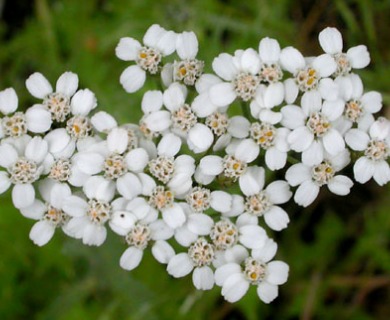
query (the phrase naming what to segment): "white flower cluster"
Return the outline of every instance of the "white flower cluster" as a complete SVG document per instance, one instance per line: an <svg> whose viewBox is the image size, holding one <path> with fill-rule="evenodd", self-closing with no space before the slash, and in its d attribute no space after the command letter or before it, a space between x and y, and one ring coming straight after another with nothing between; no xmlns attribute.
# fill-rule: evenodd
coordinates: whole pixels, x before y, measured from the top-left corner
<svg viewBox="0 0 390 320"><path fill-rule="evenodd" d="M12 187L12 200L23 216L37 221L31 229L30 238L38 246L46 245L58 227L68 236L82 240L83 244L99 246L104 243L108 229L121 236L127 247L118 261L123 269L132 270L140 264L145 249L149 247L155 259L166 266L167 272L174 277L183 277L191 273L194 286L203 291L220 285L224 299L230 302L238 301L245 295L251 285L255 285L260 299L267 304L278 296L278 286L287 281L289 267L285 262L273 260L278 246L266 233L286 229L290 218L282 206L292 198L297 204L306 207L314 201L324 185L334 194L347 195L353 185L352 179L338 172L351 163L351 153L357 159L353 166L354 180L363 184L372 178L381 186L389 181L390 122L382 117L375 119L373 115L382 108L382 96L375 91L365 92L360 78L353 70L367 67L371 58L364 44L344 52L341 33L333 28L327 28L319 34L319 43L325 54L307 58L293 47L281 48L275 39L265 38L260 41L258 49L237 50L234 54L222 53L212 63L213 73L204 73L204 62L197 59L198 42L194 32L174 33L154 24L147 30L142 43L132 38L122 38L116 48L117 58L134 63L123 71L119 81L129 93L141 90L149 74L166 88L162 91L153 89L144 93L141 107L144 114L138 125L130 124L119 125L113 117L104 111L94 112L97 102L93 91L78 88L78 75L67 71L58 78L55 91L43 74L35 73L26 80L27 90L39 101L24 112L18 110L18 97L12 88L0 91L0 167L0 194ZM272 180L276 171L285 176L285 180ZM242 107L242 115L238 115L236 106ZM164 60L175 53L173 61Z"/></svg>

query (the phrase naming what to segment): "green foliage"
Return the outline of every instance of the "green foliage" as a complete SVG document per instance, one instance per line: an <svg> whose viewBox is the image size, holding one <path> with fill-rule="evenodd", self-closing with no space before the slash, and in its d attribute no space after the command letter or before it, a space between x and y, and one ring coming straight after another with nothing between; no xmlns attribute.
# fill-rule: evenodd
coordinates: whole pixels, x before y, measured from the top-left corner
<svg viewBox="0 0 390 320"><path fill-rule="evenodd" d="M1 196L0 237L0 319L259 319L387 319L390 313L390 206L389 189L369 184L354 187L350 196L337 198L322 190L320 199L305 211L294 205L288 206L292 222L287 230L274 235L279 245L278 258L289 263L291 269L289 283L280 287L280 297L270 306L260 303L254 289L239 303L232 305L221 300L218 287L208 292L196 292L189 278L174 280L148 254L138 269L130 273L120 269L118 260L125 247L112 234L101 248L85 248L78 241L63 237L59 231L50 243L42 248L35 247L27 237L33 222L25 219L12 206L9 192ZM319 1L269 0L211 0L187 1L57 0L15 1L7 0L0 23L0 89L13 85L18 92L20 107L25 108L35 102L24 87L24 80L34 71L42 72L53 84L63 71L70 70L80 75L80 86L96 91L100 108L111 113L122 122L137 122L141 114L140 108L141 94L127 95L120 86L117 79L127 64L115 58L114 49L120 37L129 36L140 39L150 24L157 23L175 31L194 30L200 41L200 58L205 60L209 71L212 59L222 51L233 53L237 48L256 47L260 38L266 36L277 38L282 45L294 45L308 55L320 53L316 34L327 25L337 26L345 35L345 48L363 43L368 45L373 60L370 68L361 73L368 90L377 90L383 92L385 104L390 105L390 57L388 23L390 5L389 1L351 0Z"/></svg>

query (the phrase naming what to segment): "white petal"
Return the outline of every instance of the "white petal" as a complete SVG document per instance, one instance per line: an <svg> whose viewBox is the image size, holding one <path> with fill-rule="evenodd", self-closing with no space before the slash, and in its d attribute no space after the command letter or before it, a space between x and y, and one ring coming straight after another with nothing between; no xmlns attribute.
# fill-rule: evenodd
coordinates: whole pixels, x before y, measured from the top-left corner
<svg viewBox="0 0 390 320"><path fill-rule="evenodd" d="M99 246L103 244L105 240L107 235L107 231L105 227L104 226L91 224L87 224L84 230L83 237L82 235L83 244L91 246Z"/></svg>
<svg viewBox="0 0 390 320"><path fill-rule="evenodd" d="M361 157L356 161L353 169L354 173L354 177L356 181L361 183L365 183L372 178L375 172L375 167L373 163L369 159L365 157Z"/></svg>
<svg viewBox="0 0 390 320"><path fill-rule="evenodd" d="M138 91L144 84L146 79L146 72L143 70L137 65L127 67L121 74L120 79L121 86L122 85L126 92L131 93Z"/></svg>
<svg viewBox="0 0 390 320"><path fill-rule="evenodd" d="M199 94L195 97L191 105L191 109L195 112L196 115L201 118L204 118L210 115L216 111L218 107L211 102L208 92L207 92Z"/></svg>
<svg viewBox="0 0 390 320"><path fill-rule="evenodd" d="M149 27L144 36L143 39L144 44L151 47L155 47L160 38L164 35L167 31L159 25L157 24L153 24L153 25Z"/></svg>
<svg viewBox="0 0 390 320"><path fill-rule="evenodd" d="M95 108L97 105L97 101L94 93L88 89L83 89L85 90L79 90L73 97L71 101L71 110L72 114L77 115L87 116L91 110Z"/></svg>
<svg viewBox="0 0 390 320"><path fill-rule="evenodd" d="M16 111L18 106L18 98L16 93L14 89L12 88L8 88L6 89L1 91L0 94L0 112L4 114L5 115L12 113Z"/></svg>
<svg viewBox="0 0 390 320"><path fill-rule="evenodd" d="M10 168L18 159L18 154L14 147L9 144L5 143L1 145L0 146L0 166L6 168Z"/></svg>
<svg viewBox="0 0 390 320"><path fill-rule="evenodd" d="M202 266L204 267L196 267L194 270L192 277L194 285L198 290L209 290L213 288L214 284L214 274L211 268L207 266Z"/></svg>
<svg viewBox="0 0 390 320"><path fill-rule="evenodd" d="M198 236L199 235L195 234L188 230L188 229L185 225L176 229L175 228L175 233L174 237L177 243L179 243L181 246L188 247L194 242L197 240Z"/></svg>
<svg viewBox="0 0 390 320"><path fill-rule="evenodd" d="M218 76L227 81L231 81L237 74L237 69L234 63L233 62L233 57L230 55L226 53L221 53L219 56L214 59L212 65L213 69Z"/></svg>
<svg viewBox="0 0 390 320"><path fill-rule="evenodd" d="M340 88L336 82L329 78L324 78L326 79L321 79L319 85L319 90L322 98L326 100L333 101L337 99L338 97Z"/></svg>
<svg viewBox="0 0 390 320"><path fill-rule="evenodd" d="M259 193L263 188L265 180L265 172L264 168L255 166L254 166L247 168L246 172L240 177L239 182L240 188L244 195L249 196Z"/></svg>
<svg viewBox="0 0 390 320"><path fill-rule="evenodd" d="M176 41L177 35L175 32L171 31L165 31L161 36L156 44L156 48L165 56L172 54L175 51L176 47Z"/></svg>
<svg viewBox="0 0 390 320"><path fill-rule="evenodd" d="M98 153L94 152L82 152L77 154L76 154L73 159L73 163L84 173L92 175L101 172L103 169L104 162L105 160L103 156Z"/></svg>
<svg viewBox="0 0 390 320"><path fill-rule="evenodd" d="M259 44L259 51L260 57L262 61L268 64L277 63L279 59L280 53L281 51L280 46L277 40L266 37L261 40Z"/></svg>
<svg viewBox="0 0 390 320"><path fill-rule="evenodd" d="M126 211L115 211L111 216L109 223L110 226L113 231L118 234L124 236L126 236L129 231L134 227L136 221L136 217L131 213Z"/></svg>
<svg viewBox="0 0 390 320"><path fill-rule="evenodd" d="M288 142L290 145L291 149L297 152L301 152L307 150L310 146L312 143L314 139L314 135L310 132L309 128L305 126L303 126L293 130L288 136Z"/></svg>
<svg viewBox="0 0 390 320"><path fill-rule="evenodd" d="M111 153L115 153L120 154L124 153L128 146L128 138L129 140L128 132L126 129L120 128L113 128L107 137L107 145L108 149Z"/></svg>
<svg viewBox="0 0 390 320"><path fill-rule="evenodd" d="M366 93L361 97L361 102L365 110L366 110L371 113L375 113L381 110L382 106L382 97L380 93L375 91L371 91Z"/></svg>
<svg viewBox="0 0 390 320"><path fill-rule="evenodd" d="M324 51L325 52L329 54L334 54L342 52L343 46L342 36L340 32L335 28L328 27L321 31L319 35L319 39L320 45Z"/></svg>
<svg viewBox="0 0 390 320"><path fill-rule="evenodd" d="M163 100L163 95L161 91L155 90L150 90L152 91L147 91L144 95L142 99L141 107L144 114L147 114L158 111L162 108Z"/></svg>
<svg viewBox="0 0 390 320"><path fill-rule="evenodd" d="M221 107L229 105L234 101L237 95L235 93L233 84L225 82L219 84L217 84L211 87L209 91L209 94L211 102L217 106Z"/></svg>
<svg viewBox="0 0 390 320"><path fill-rule="evenodd" d="M264 218L266 223L272 230L279 231L286 228L287 227L290 220L286 212L281 208L277 206L273 206L264 214Z"/></svg>
<svg viewBox="0 0 390 320"><path fill-rule="evenodd" d="M376 182L381 186L385 185L389 180L390 182L390 171L389 164L385 161L378 161L375 165L375 171L373 177Z"/></svg>
<svg viewBox="0 0 390 320"><path fill-rule="evenodd" d="M328 54L323 54L315 58L312 64L314 69L318 71L321 78L322 77L323 78L328 77L333 74L336 70L337 68L337 64L332 56Z"/></svg>
<svg viewBox="0 0 390 320"><path fill-rule="evenodd" d="M57 81L56 86L56 92L59 92L64 94L69 97L71 97L76 91L78 87L79 80L77 74L70 72L66 72L61 75Z"/></svg>
<svg viewBox="0 0 390 320"><path fill-rule="evenodd" d="M259 154L259 148L257 144L251 139L245 139L240 142L235 151L235 157L240 160L246 162L244 163L249 163L255 160Z"/></svg>
<svg viewBox="0 0 390 320"><path fill-rule="evenodd" d="M342 152L345 147L345 142L343 138L340 133L336 130L334 129L330 129L323 137L323 144L325 149L328 153L332 155L336 155L341 152Z"/></svg>
<svg viewBox="0 0 390 320"><path fill-rule="evenodd" d="M181 140L179 137L172 133L167 133L169 134L164 135L160 141L158 145L157 149L159 156L173 157L174 156L179 152L181 145Z"/></svg>
<svg viewBox="0 0 390 320"><path fill-rule="evenodd" d="M301 101L302 108L305 114L309 116L312 112L316 112L320 110L322 105L321 94L317 91L308 91L303 94Z"/></svg>
<svg viewBox="0 0 390 320"><path fill-rule="evenodd" d="M45 220L44 220L36 222L29 233L29 237L37 246L42 246L48 243L53 236L55 231L55 227Z"/></svg>
<svg viewBox="0 0 390 320"><path fill-rule="evenodd" d="M213 209L218 212L226 212L230 210L231 210L232 202L232 197L229 193L222 191L213 191L211 194L210 204Z"/></svg>
<svg viewBox="0 0 390 320"><path fill-rule="evenodd" d="M146 166L149 160L149 157L146 151L142 148L136 148L127 153L125 159L127 166L130 171L137 172L142 172L143 170Z"/></svg>
<svg viewBox="0 0 390 320"><path fill-rule="evenodd" d="M131 173L128 173L123 176L117 179L117 187L118 193L128 200L130 200L137 196L141 194L142 190L142 186L140 181L136 175Z"/></svg>
<svg viewBox="0 0 390 320"><path fill-rule="evenodd" d="M299 164L295 164L288 169L285 177L289 184L294 187L306 181L311 179L311 171L309 167L301 163L297 163Z"/></svg>
<svg viewBox="0 0 390 320"><path fill-rule="evenodd" d="M234 116L229 119L229 125L227 130L229 134L233 137L238 138L243 138L247 137L249 132L250 124L249 120L242 116Z"/></svg>
<svg viewBox="0 0 390 320"><path fill-rule="evenodd" d="M329 101L324 101L322 108L322 113L327 117L329 121L334 121L340 117L344 111L345 105L345 104L344 100L338 99L339 100Z"/></svg>
<svg viewBox="0 0 390 320"><path fill-rule="evenodd" d="M49 132L45 137L44 139L48 142L49 147L49 151L52 153L58 153L64 150L69 144L71 140L71 138L64 128L59 128Z"/></svg>
<svg viewBox="0 0 390 320"><path fill-rule="evenodd" d="M139 249L135 247L128 247L122 255L119 263L121 267L122 268L129 271L135 269L140 263L142 259L143 255L143 250Z"/></svg>
<svg viewBox="0 0 390 320"><path fill-rule="evenodd" d="M186 217L183 210L181 206L180 206L176 203L174 203L171 207L163 209L162 212L162 216L167 225L172 228L175 229L181 226L185 223L186 219Z"/></svg>
<svg viewBox="0 0 390 320"><path fill-rule="evenodd" d="M149 196L151 195L153 190L156 186L156 184L153 178L148 175L144 173L138 173L137 175L142 185L142 190L141 194L145 196Z"/></svg>
<svg viewBox="0 0 390 320"><path fill-rule="evenodd" d="M195 58L198 51L198 41L196 36L194 32L190 31L192 32L184 32L178 35L176 45L176 49L177 53L182 60L187 59L193 59Z"/></svg>
<svg viewBox="0 0 390 320"><path fill-rule="evenodd" d="M284 81L284 87L285 101L289 104L293 104L295 101L299 93L299 88L294 79L290 78Z"/></svg>
<svg viewBox="0 0 390 320"><path fill-rule="evenodd" d="M28 79L26 81L26 86L31 95L37 98L43 99L44 98L49 94L53 92L52 86L50 84L46 78L40 73L35 73L31 75L30 75Z"/></svg>
<svg viewBox="0 0 390 320"><path fill-rule="evenodd" d="M267 236L264 229L256 225L247 225L239 228L239 231L241 235L239 237L239 241L246 247L250 249L256 249L261 247L264 246Z"/></svg>
<svg viewBox="0 0 390 320"><path fill-rule="evenodd" d="M167 109L172 112L178 109L184 105L185 101L186 92L186 88L180 84L178 83L172 83L166 91L164 92L163 97L163 102Z"/></svg>
<svg viewBox="0 0 390 320"><path fill-rule="evenodd" d="M243 274L241 273L234 273L234 274L227 278L222 287L222 294L227 301L231 303L237 302L238 301L245 295L249 288L249 282L245 279Z"/></svg>
<svg viewBox="0 0 390 320"><path fill-rule="evenodd" d="M94 199L108 202L112 200L114 196L115 192L115 184L113 181L106 179L102 176L92 176L86 181L83 187L83 191L89 199Z"/></svg>
<svg viewBox="0 0 390 320"><path fill-rule="evenodd" d="M285 203L291 199L292 193L290 190L289 184L285 181L279 180L271 183L267 186L266 190L269 200L274 204L281 204Z"/></svg>
<svg viewBox="0 0 390 320"><path fill-rule="evenodd" d="M283 284L287 281L288 277L289 270L289 266L285 263L281 261L273 261L268 263L267 268L268 275L267 276L266 281L270 283L275 285L279 285Z"/></svg>
<svg viewBox="0 0 390 320"><path fill-rule="evenodd" d="M37 136L30 140L26 147L25 154L26 158L33 161L38 164L40 164L44 159L47 155L48 151L48 143L40 137Z"/></svg>
<svg viewBox="0 0 390 320"><path fill-rule="evenodd" d="M118 125L116 121L113 116L112 116L106 112L102 111L100 111L91 117L91 122L97 131L102 132L108 132L114 128Z"/></svg>
<svg viewBox="0 0 390 320"><path fill-rule="evenodd" d="M250 73L254 75L257 74L260 70L260 61L258 53L253 49L249 48L244 51L241 57L241 67L242 71Z"/></svg>
<svg viewBox="0 0 390 320"><path fill-rule="evenodd" d="M115 49L116 56L120 59L126 61L132 61L136 60L138 52L138 51L141 47L141 44L136 40L132 38L128 37L123 37L125 38L121 38L118 44Z"/></svg>
<svg viewBox="0 0 390 320"><path fill-rule="evenodd" d="M167 225L162 219L159 219L155 221L149 224L149 225L151 232L151 236L152 240L158 241L165 240L169 240L174 234L174 230Z"/></svg>
<svg viewBox="0 0 390 320"><path fill-rule="evenodd" d="M20 209L31 206L34 202L35 198L35 192L34 187L30 184L18 184L13 187L12 194L12 199L13 203L16 208Z"/></svg>
<svg viewBox="0 0 390 320"><path fill-rule="evenodd" d="M304 207L306 207L312 203L316 198L318 194L320 189L319 186L310 181L304 181L297 189L294 197L294 201L298 204Z"/></svg>
<svg viewBox="0 0 390 320"><path fill-rule="evenodd" d="M283 49L280 55L280 61L283 68L293 74L295 74L299 69L303 69L304 68L306 63L305 62L304 58L300 52L296 49L292 47L288 47Z"/></svg>
<svg viewBox="0 0 390 320"><path fill-rule="evenodd" d="M192 271L193 267L192 261L188 255L187 253L180 253L171 258L167 266L167 272L174 277L177 278L183 277L187 275Z"/></svg>
<svg viewBox="0 0 390 320"><path fill-rule="evenodd" d="M354 47L350 48L347 52L347 56L349 59L352 66L352 68L359 69L365 68L370 62L370 55L365 45L361 45Z"/></svg>
<svg viewBox="0 0 390 320"><path fill-rule="evenodd" d="M212 175L214 176L220 174L223 170L223 159L218 156L210 155L202 158L200 162L199 166L204 174L208 175Z"/></svg>
<svg viewBox="0 0 390 320"><path fill-rule="evenodd" d="M217 268L215 272L215 282L218 286L222 286L228 277L236 273L241 273L241 268L239 264L235 263L227 263Z"/></svg>
<svg viewBox="0 0 390 320"><path fill-rule="evenodd" d="M353 185L353 183L351 179L347 177L342 175L337 175L339 176L335 176L328 184L328 187L331 192L335 194L343 196L349 194L350 190Z"/></svg>
<svg viewBox="0 0 390 320"><path fill-rule="evenodd" d="M51 117L51 113L40 105L35 105L27 110L25 114L26 116L26 122L28 130L34 133L43 133L47 131L51 128L52 121Z"/></svg>
<svg viewBox="0 0 390 320"><path fill-rule="evenodd" d="M283 126L284 126L290 129L295 129L305 125L305 121L306 117L301 108L297 106L293 105L287 105L281 109L281 112L283 116L282 122Z"/></svg>
<svg viewBox="0 0 390 320"><path fill-rule="evenodd" d="M0 194L1 194L8 190L11 185L11 183L10 178L9 178L7 173L3 171L0 171Z"/></svg>
<svg viewBox="0 0 390 320"><path fill-rule="evenodd" d="M314 140L308 149L303 152L302 155L302 163L309 166L317 165L321 163L323 161L324 157L324 149L322 143L319 141Z"/></svg>
<svg viewBox="0 0 390 320"><path fill-rule="evenodd" d="M210 232L213 225L213 219L209 216L205 214L201 213L196 213L198 214L191 214L188 218L187 226L190 231L196 234L201 235L208 235Z"/></svg>
<svg viewBox="0 0 390 320"><path fill-rule="evenodd" d="M350 147L354 150L358 151L362 151L366 149L368 145L368 143L370 139L367 133L358 129L352 129L347 132L345 136L345 140L349 147Z"/></svg>
<svg viewBox="0 0 390 320"><path fill-rule="evenodd" d="M265 157L265 161L268 168L273 171L276 170L282 169L286 165L287 157L287 153L285 152L280 151L276 148L274 147L270 147L266 152Z"/></svg>
<svg viewBox="0 0 390 320"><path fill-rule="evenodd" d="M20 209L21 214L25 217L28 218L32 219L37 220L41 219L47 210L47 207L42 201L38 200L34 200L33 204L27 207Z"/></svg>
<svg viewBox="0 0 390 320"><path fill-rule="evenodd" d="M68 184L60 183L55 182L51 187L50 193L49 196L49 203L54 207L60 209L69 196L71 196L71 190Z"/></svg>
<svg viewBox="0 0 390 320"><path fill-rule="evenodd" d="M252 250L252 257L258 260L260 260L266 263L272 259L275 255L277 251L277 243L272 239L268 238L262 248Z"/></svg>
<svg viewBox="0 0 390 320"><path fill-rule="evenodd" d="M81 239L83 237L84 231L87 226L90 222L89 218L87 216L84 216L80 217L72 218L68 223L63 226L63 231L68 235L72 237L77 239Z"/></svg>
<svg viewBox="0 0 390 320"><path fill-rule="evenodd" d="M154 257L157 261L163 264L167 264L170 260L175 254L174 250L171 245L167 242L165 241L159 240L157 241L156 241L151 250Z"/></svg>
<svg viewBox="0 0 390 320"><path fill-rule="evenodd" d="M187 141L189 148L195 153L200 153L204 152L208 150L212 144L214 139L214 136L212 132L206 125L199 123L197 123L189 132L188 134Z"/></svg>
<svg viewBox="0 0 390 320"><path fill-rule="evenodd" d="M259 284L257 289L257 293L259 297L263 302L268 304L269 303L273 301L278 295L278 286L263 281L263 282Z"/></svg>
<svg viewBox="0 0 390 320"><path fill-rule="evenodd" d="M79 197L75 196L69 196L63 204L62 209L64 212L71 216L76 217L81 217L85 215L89 207L88 203L83 199Z"/></svg>
<svg viewBox="0 0 390 320"><path fill-rule="evenodd" d="M147 127L152 131L156 132L160 132L164 131L170 127L171 123L171 115L169 111L162 110L160 111L154 112L150 114L144 118L144 121Z"/></svg>

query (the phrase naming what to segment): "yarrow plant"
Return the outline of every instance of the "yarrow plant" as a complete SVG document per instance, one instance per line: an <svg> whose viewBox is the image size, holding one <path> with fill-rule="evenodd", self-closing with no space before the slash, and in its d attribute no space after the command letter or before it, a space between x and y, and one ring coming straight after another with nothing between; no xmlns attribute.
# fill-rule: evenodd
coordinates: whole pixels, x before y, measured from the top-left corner
<svg viewBox="0 0 390 320"><path fill-rule="evenodd" d="M116 49L116 57L131 63L120 76L120 82L127 93L141 91L147 81L158 82L160 90L144 91L141 107L143 115L138 124L120 124L108 113L94 110L98 104L94 93L88 89L79 89L78 75L67 71L58 78L54 91L48 80L40 73L34 73L26 80L26 88L38 102L24 111L18 111L18 97L13 87L0 91L0 194L12 188L12 200L23 216L35 220L29 237L38 247L47 244L57 229L89 246L103 245L110 230L121 237L125 246L117 264L125 270L133 270L141 264L145 249L149 249L156 260L165 265L169 275L178 278L191 274L193 285L201 291L220 286L222 295L228 302L236 302L246 294L251 285L255 286L259 299L268 304L278 297L279 286L288 281L289 265L276 257L278 245L270 236L287 228L293 221L284 207L290 200L305 208L314 202L324 185L334 194L341 196L349 194L354 182L365 183L372 179L381 186L390 181L390 120L375 116L382 108L382 96L376 91L365 92L362 81L355 70L365 68L371 60L366 46L362 45L343 51L342 35L336 28L326 28L319 35L319 44L325 53L317 57L305 57L294 47L281 48L277 40L268 38L260 39L258 49L248 48L218 55L212 62L211 68L198 58L198 40L193 32L177 33L152 24L141 41L128 37L120 39ZM353 178L342 171L350 165L353 169ZM237 115L232 105L240 105L243 114Z"/></svg>

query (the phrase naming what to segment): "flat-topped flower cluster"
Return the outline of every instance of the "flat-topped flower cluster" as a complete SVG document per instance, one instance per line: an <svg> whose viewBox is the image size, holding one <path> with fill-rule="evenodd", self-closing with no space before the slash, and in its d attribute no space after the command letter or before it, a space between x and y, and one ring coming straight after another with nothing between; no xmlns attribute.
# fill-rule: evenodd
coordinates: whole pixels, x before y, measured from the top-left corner
<svg viewBox="0 0 390 320"><path fill-rule="evenodd" d="M278 296L278 286L287 281L289 267L285 262L274 260L278 245L267 234L285 229L291 220L282 206L292 199L304 208L314 202L324 185L333 193L340 196L349 194L354 182L341 171L349 165L353 165L354 181L364 184L372 178L381 186L390 180L388 159L390 154L390 123L386 118L373 116L382 109L382 96L376 91L366 92L355 70L366 67L371 60L365 45L356 46L344 52L342 36L336 28L326 28L319 35L319 43L324 53L316 57L305 57L294 47L281 48L276 39L262 38L257 49L236 50L234 54L222 53L212 61L212 73L205 73L205 63L197 58L198 42L194 32L175 33L153 24L147 31L142 42L132 38L122 38L116 48L117 58L131 63L120 76L120 83L129 94L141 90L147 80L156 82L165 89L144 91L141 107L143 115L138 124L119 124L108 112L96 111L97 100L92 90L79 88L77 75L67 71L58 78L55 90L42 73L34 73L26 81L26 88L37 101L25 111L18 110L18 97L11 87L0 92L0 167L0 194L12 188L12 200L23 216L36 220L30 232L31 241L40 246L47 244L57 229L87 245L101 246L105 241L108 229L120 236L126 247L118 261L122 269L131 270L139 266L145 250L150 247L153 256L174 277L183 277L191 273L194 286L200 290L210 290L216 285L221 287L223 297L231 303L240 300L252 285L256 286L259 298L267 304ZM275 172L285 179L275 180ZM357 160L351 164L351 153Z"/></svg>

